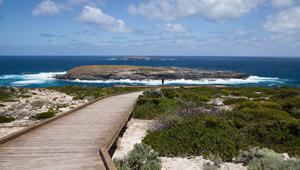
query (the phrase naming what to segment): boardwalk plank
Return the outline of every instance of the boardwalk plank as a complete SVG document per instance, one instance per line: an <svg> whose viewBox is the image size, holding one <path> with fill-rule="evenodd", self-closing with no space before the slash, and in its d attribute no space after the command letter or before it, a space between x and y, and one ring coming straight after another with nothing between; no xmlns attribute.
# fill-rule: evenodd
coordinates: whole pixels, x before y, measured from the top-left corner
<svg viewBox="0 0 300 170"><path fill-rule="evenodd" d="M3 170L53 170L59 169L66 170L75 170L80 169L84 170L105 169L105 167L99 155L99 148L107 146L114 136L136 102L137 98L142 92L134 92L136 93L125 94L106 98L85 107L71 114L65 116L12 140L0 145L0 169Z"/></svg>

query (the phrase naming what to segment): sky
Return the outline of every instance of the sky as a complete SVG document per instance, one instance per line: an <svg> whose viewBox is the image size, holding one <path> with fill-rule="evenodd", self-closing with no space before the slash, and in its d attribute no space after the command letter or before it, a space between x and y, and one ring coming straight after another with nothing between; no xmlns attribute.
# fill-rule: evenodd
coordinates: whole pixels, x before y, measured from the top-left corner
<svg viewBox="0 0 300 170"><path fill-rule="evenodd" d="M0 0L0 55L123 55L190 56L295 56L300 57L300 0L25 0Z"/></svg>

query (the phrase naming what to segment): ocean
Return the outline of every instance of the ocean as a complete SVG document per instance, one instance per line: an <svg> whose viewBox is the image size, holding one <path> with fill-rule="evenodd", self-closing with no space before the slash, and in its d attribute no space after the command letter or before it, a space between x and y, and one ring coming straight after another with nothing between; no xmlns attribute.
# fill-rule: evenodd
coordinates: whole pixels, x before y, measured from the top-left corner
<svg viewBox="0 0 300 170"><path fill-rule="evenodd" d="M160 85L161 81L154 81L146 80L142 81L122 80L92 81L77 80L71 81L57 80L52 77L56 74L61 74L76 66L89 65L130 65L153 66L169 66L193 68L208 70L221 70L234 71L249 74L249 78L245 80L239 79L208 79L199 81L185 80L176 80L170 81L166 80L166 85L217 85L240 86L259 86L274 87L283 86L300 87L300 58L292 58L284 57L280 58L262 57L204 57L176 56L150 57L154 60L126 60L122 57L110 56L0 56L0 86L38 87L62 86L69 85L100 86L129 85Z"/></svg>

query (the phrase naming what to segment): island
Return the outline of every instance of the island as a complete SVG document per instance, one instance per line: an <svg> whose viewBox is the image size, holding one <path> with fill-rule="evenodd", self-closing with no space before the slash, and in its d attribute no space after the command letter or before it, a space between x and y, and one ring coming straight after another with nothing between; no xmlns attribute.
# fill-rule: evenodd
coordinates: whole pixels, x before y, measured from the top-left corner
<svg viewBox="0 0 300 170"><path fill-rule="evenodd" d="M137 56L133 56L129 57L123 57L122 60L144 60L148 61L151 60L155 60L155 59L151 57Z"/></svg>
<svg viewBox="0 0 300 170"><path fill-rule="evenodd" d="M59 74L54 77L58 79L71 80L77 80L75 79L84 80L119 80L123 79L138 80L159 80L163 79L170 80L177 80L181 79L190 80L215 79L219 78L222 79L246 79L250 76L244 73L240 73L229 71L212 71L196 69L175 67L158 67L140 66L118 65L92 65L88 66L82 66L76 67L70 70L65 74Z"/></svg>

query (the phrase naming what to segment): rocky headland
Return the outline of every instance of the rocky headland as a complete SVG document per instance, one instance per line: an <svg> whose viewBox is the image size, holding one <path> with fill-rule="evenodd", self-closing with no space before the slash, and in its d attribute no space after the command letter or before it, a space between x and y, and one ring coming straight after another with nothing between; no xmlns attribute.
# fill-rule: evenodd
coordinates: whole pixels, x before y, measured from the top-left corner
<svg viewBox="0 0 300 170"><path fill-rule="evenodd" d="M70 70L65 74L61 75L57 75L54 77L58 79L75 80L77 79L82 80L119 80L123 79L138 80L159 80L163 79L172 80L184 79L189 80L214 79L218 78L223 79L247 79L250 75L229 71L211 71L195 69L188 68L170 67L160 67L138 66L130 66L122 65L124 66L116 65L94 65L90 66L84 66L76 67Z"/></svg>

